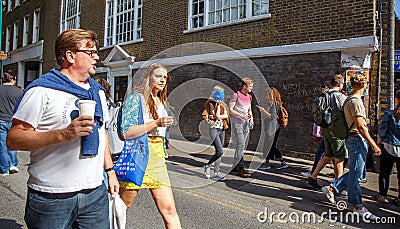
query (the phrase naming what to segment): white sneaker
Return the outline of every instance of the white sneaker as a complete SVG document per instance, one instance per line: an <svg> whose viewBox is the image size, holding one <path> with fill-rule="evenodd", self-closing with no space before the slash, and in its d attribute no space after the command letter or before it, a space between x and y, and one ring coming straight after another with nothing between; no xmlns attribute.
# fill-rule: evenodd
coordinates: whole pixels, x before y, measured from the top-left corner
<svg viewBox="0 0 400 229"><path fill-rule="evenodd" d="M357 210L356 208L353 208L353 212L357 213L359 216L364 217L364 218L370 220L375 221L380 217L378 217L370 212L364 207L363 206L361 210Z"/></svg>
<svg viewBox="0 0 400 229"><path fill-rule="evenodd" d="M307 177L311 177L311 173L307 171L308 172L301 172L301 175Z"/></svg>
<svg viewBox="0 0 400 229"><path fill-rule="evenodd" d="M288 166L286 162L282 162L281 165L276 167L276 169L279 169L277 170L282 169L288 168Z"/></svg>
<svg viewBox="0 0 400 229"><path fill-rule="evenodd" d="M11 166L9 170L11 174L12 173L18 173L19 171L19 169L17 167L13 166Z"/></svg>
<svg viewBox="0 0 400 229"><path fill-rule="evenodd" d="M206 164L204 166L204 172L205 176L209 179L211 178L211 173L210 169L211 171L211 166Z"/></svg>
<svg viewBox="0 0 400 229"><path fill-rule="evenodd" d="M224 181L227 179L225 177L219 174L217 174L211 179L214 179L218 181Z"/></svg>
<svg viewBox="0 0 400 229"><path fill-rule="evenodd" d="M348 196L348 194L347 190L344 190L339 194L343 196Z"/></svg>
<svg viewBox="0 0 400 229"><path fill-rule="evenodd" d="M336 204L335 203L334 193L333 192L329 190L328 186L325 186L321 188L322 191L328 199L332 204Z"/></svg>
<svg viewBox="0 0 400 229"><path fill-rule="evenodd" d="M271 167L269 163L265 164L267 163L262 163L262 165L258 168L261 170L267 170L271 169Z"/></svg>

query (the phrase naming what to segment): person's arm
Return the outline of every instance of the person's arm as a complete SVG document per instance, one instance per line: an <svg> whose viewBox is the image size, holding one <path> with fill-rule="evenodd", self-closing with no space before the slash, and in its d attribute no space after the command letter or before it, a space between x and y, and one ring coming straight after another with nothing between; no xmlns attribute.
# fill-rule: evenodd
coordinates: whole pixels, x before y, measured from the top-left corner
<svg viewBox="0 0 400 229"><path fill-rule="evenodd" d="M28 151L37 150L41 148L55 145L61 143L75 140L82 136L86 136L92 133L92 129L86 127L89 126L95 126L95 123L92 121L93 117L89 116L80 116L72 121L66 128L58 130L53 130L42 132L36 131L34 127L28 123L14 118L12 122L12 126L8 134L7 141L7 145L8 149L13 150L19 150Z"/></svg>
<svg viewBox="0 0 400 229"><path fill-rule="evenodd" d="M112 160L111 155L109 144L109 140L107 135L105 132L105 143L104 162L104 169L106 172L108 179L108 183L109 193L112 195L119 192L119 184L115 171L111 168L113 168L113 164Z"/></svg>
<svg viewBox="0 0 400 229"><path fill-rule="evenodd" d="M149 132L158 127L168 127L172 125L173 121L173 120L172 116L166 116L168 117L157 118L159 119L140 125L134 125L130 126L127 132L121 134L124 139L134 139L139 137Z"/></svg>
<svg viewBox="0 0 400 229"><path fill-rule="evenodd" d="M382 141L386 136L389 131L388 124L389 126L389 119L391 115L392 114L388 111L387 111L382 118L381 122L378 129L378 135L377 144L379 147Z"/></svg>
<svg viewBox="0 0 400 229"><path fill-rule="evenodd" d="M224 114L221 114L221 105L217 105L217 109L216 116L217 120L227 119L228 117L228 115L226 111Z"/></svg>
<svg viewBox="0 0 400 229"><path fill-rule="evenodd" d="M265 108L261 107L262 106L257 106L257 107L260 111L262 113L266 116L268 117L266 118L272 118L272 114L266 111Z"/></svg>
<svg viewBox="0 0 400 229"><path fill-rule="evenodd" d="M251 104L248 111L248 113L250 121L250 123L254 126L253 114L252 113Z"/></svg>
<svg viewBox="0 0 400 229"><path fill-rule="evenodd" d="M381 154L381 150L380 148L371 137L368 131L368 129L364 124L364 118L360 116L353 116L353 118L354 124L358 131L364 139L368 140L367 141L371 146L373 150L375 155L378 156Z"/></svg>

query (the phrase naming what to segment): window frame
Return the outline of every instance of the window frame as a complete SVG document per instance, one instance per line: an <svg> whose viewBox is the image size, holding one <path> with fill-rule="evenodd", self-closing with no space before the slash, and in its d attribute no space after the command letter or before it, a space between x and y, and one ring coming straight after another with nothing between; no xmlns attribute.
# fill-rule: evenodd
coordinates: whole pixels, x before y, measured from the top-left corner
<svg viewBox="0 0 400 229"><path fill-rule="evenodd" d="M6 28L6 36L5 43L6 41L5 48L5 52L9 52L11 48L11 25L7 25Z"/></svg>
<svg viewBox="0 0 400 229"><path fill-rule="evenodd" d="M62 32L68 29L75 29L80 28L80 20L81 12L82 0L62 0L61 5L60 28L60 32ZM75 4L71 6L70 4ZM71 15L67 14L71 13Z"/></svg>
<svg viewBox="0 0 400 229"><path fill-rule="evenodd" d="M205 0L189 0L188 5L188 29L186 32L206 29L234 24L271 17L269 8L270 2L269 0ZM257 3L261 6L266 5L267 12L261 13L257 15L253 15L253 5ZM198 10L193 8L198 2L204 2L204 12L199 12L200 6ZM203 26L199 26L200 24L198 19L198 24L194 25L194 18L198 18L204 15L203 22ZM216 17L217 13L221 12L221 21L215 20L213 23L212 20ZM245 16L240 18L240 7L244 7ZM237 19L232 17L232 12L237 6ZM214 8L210 8L210 2L214 2ZM229 20L224 19L224 15L229 15ZM232 1L237 2L237 5L232 5ZM228 5L224 5L227 1ZM192 14L196 12L198 14ZM214 15L214 18L211 16Z"/></svg>
<svg viewBox="0 0 400 229"><path fill-rule="evenodd" d="M18 20L13 23L13 35L12 46L12 50L14 50L18 49L18 45L19 31L19 20Z"/></svg>
<svg viewBox="0 0 400 229"><path fill-rule="evenodd" d="M11 12L13 8L13 5L12 0L8 0L7 3L7 12Z"/></svg>
<svg viewBox="0 0 400 229"><path fill-rule="evenodd" d="M142 23L143 13L142 9L143 5L143 0L132 0L133 6L132 8L124 7L124 3L126 5L128 1L125 0L120 3L122 4L117 6L118 0L107 0L106 3L105 24L104 37L104 47L112 46L118 44L127 44L132 43L139 42L143 40L142 35ZM122 23L117 21L121 19L125 20ZM123 37L118 40L118 36ZM129 36L131 38L125 38ZM119 26L119 28L116 27ZM125 35L128 34L128 36Z"/></svg>
<svg viewBox="0 0 400 229"><path fill-rule="evenodd" d="M29 42L29 33L30 19L30 15L28 14L24 16L23 34L23 41L22 46L27 46Z"/></svg>
<svg viewBox="0 0 400 229"><path fill-rule="evenodd" d="M34 10L33 14L33 18L32 37L32 43L35 43L39 41L40 23L40 8L35 10Z"/></svg>

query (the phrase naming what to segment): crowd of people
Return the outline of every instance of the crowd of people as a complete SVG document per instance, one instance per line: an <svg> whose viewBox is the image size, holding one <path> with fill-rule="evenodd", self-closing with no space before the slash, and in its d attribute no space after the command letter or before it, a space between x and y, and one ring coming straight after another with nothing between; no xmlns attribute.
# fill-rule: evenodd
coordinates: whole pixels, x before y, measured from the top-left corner
<svg viewBox="0 0 400 229"><path fill-rule="evenodd" d="M131 207L140 189L149 189L164 222L166 228L182 228L177 212L165 161L167 156L165 140L169 128L174 123L167 97L167 87L172 79L166 67L158 62L148 65L141 84L128 90L122 111L121 124L121 136L126 140L135 139L146 134L148 143L148 161L141 186L131 182L119 181L114 170L105 125L110 119L108 112L111 101L110 85L104 80L90 78L96 73L96 63L99 59L97 35L92 31L72 28L61 33L56 40L55 53L60 70L53 69L33 82L23 91L15 87L16 77L12 72L4 72L0 89L0 132L1 136L0 175L18 172L16 150L30 151L28 190L25 213L25 220L28 228L109 228L109 194L119 193L127 208ZM400 155L400 92L396 93L396 109L385 112L380 125L377 143L373 140L368 131L362 96L368 85L368 80L363 74L356 74L349 80L354 91L347 97L342 93L344 78L340 75L335 75L328 90L337 108L344 110L347 124L350 128L349 136L344 140L336 138L327 127L320 128L314 124L318 147L312 171L304 174L309 185L321 191L334 204L336 195L347 192L348 202L354 207L353 211L373 220L377 218L363 206L360 184L366 173L365 164L369 144L376 156L380 156L379 193L376 197L377 201L387 202L389 178L395 162L400 187L399 161ZM215 152L203 166L205 178L224 182L227 178L220 170L221 159L224 153L225 130L231 128L235 148L232 170L239 176L245 178L251 177L244 158L249 133L255 124L252 109L252 91L255 84L251 78L245 76L241 81L241 88L232 95L228 104L224 102L225 96L223 87L216 84L205 104L202 116L209 126L209 132ZM262 163L258 170L271 169L270 160L277 159L281 164L275 169L286 169L288 165L277 146L281 126L277 118L281 116L283 103L280 93L275 87L266 87L265 92L265 106L256 105L263 119L265 135ZM333 161L335 180L328 186L320 186L316 178L324 166ZM79 100L95 100L95 107L93 116L79 114ZM348 160L349 171L344 173L345 164ZM393 202L400 204L400 194ZM144 123L138 123L141 116ZM212 164L214 169L211 175Z"/></svg>

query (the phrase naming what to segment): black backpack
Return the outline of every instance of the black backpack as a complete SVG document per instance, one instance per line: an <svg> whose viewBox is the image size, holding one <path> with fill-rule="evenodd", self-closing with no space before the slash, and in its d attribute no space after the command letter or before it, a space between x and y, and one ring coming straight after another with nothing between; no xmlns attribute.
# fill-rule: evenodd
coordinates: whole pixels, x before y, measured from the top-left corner
<svg viewBox="0 0 400 229"><path fill-rule="evenodd" d="M313 121L319 126L323 127L327 127L331 124L332 120L332 108L333 106L337 106L337 101L335 97L336 96L330 96L338 91L327 91L323 93L322 93L314 100L312 105Z"/></svg>

